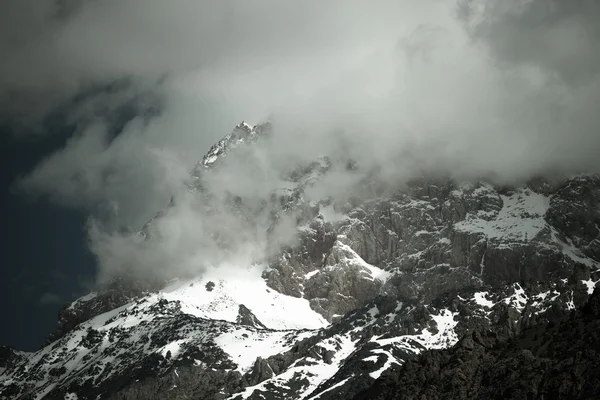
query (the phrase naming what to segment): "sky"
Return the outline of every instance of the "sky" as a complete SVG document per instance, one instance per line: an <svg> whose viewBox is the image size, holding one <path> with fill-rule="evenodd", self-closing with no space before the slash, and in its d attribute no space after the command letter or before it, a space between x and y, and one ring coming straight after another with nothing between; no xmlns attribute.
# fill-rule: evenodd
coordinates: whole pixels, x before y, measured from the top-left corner
<svg viewBox="0 0 600 400"><path fill-rule="evenodd" d="M36 350L44 342L45 338L56 323L58 311L64 303L87 292L93 283L95 268L95 259L87 246L86 233L83 227L87 218L86 213L47 203L33 202L14 195L11 190L15 176L27 172L48 152L61 148L69 132L43 137L33 143L10 140L8 127L1 127L0 131L3 135L0 139L0 206L3 212L0 247L2 274L0 281L0 300L3 322L0 331L0 343L24 350Z"/></svg>
<svg viewBox="0 0 600 400"><path fill-rule="evenodd" d="M210 182L213 192L237 191L249 199L261 199L277 184L280 172L321 155L343 151L367 170L377 170L390 185L420 173L445 173L462 180L487 176L504 183L519 182L535 176L599 171L600 117L596 107L600 100L600 3L592 0L455 0L384 0L374 3L350 0L287 2L271 0L171 0L10 0L3 2L0 23L0 115L3 139L2 201L7 210L5 267L12 280L2 305L11 309L11 330L1 329L0 341L31 350L51 327L48 315L58 309L60 303L125 270L170 269L175 275L197 268L199 244L190 239L217 223L237 224L221 215L218 221L207 219L195 202L181 194L182 183L193 166L213 144L242 120L252 123L273 120L273 139L252 157L261 161L251 169L233 164ZM150 249L134 241L130 236L167 204L174 193L184 197L160 224L170 239ZM356 179L339 172L318 195L329 196L347 192ZM202 243L203 255L219 252L212 242ZM11 306L13 295L26 300ZM15 288L35 285L31 292ZM73 279L47 278L66 275Z"/></svg>

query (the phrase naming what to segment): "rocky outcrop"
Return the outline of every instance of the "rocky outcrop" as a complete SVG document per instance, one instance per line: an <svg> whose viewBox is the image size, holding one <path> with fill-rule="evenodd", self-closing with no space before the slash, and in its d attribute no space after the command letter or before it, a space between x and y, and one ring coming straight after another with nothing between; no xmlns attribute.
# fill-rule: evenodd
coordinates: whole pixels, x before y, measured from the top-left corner
<svg viewBox="0 0 600 400"><path fill-rule="evenodd" d="M597 261L600 260L600 206L600 176L580 176L567 181L557 189L551 200L547 215L547 219L554 228L566 237L566 242L573 245L589 257Z"/></svg>
<svg viewBox="0 0 600 400"><path fill-rule="evenodd" d="M561 320L532 326L509 341L494 332L475 330L463 337L457 345L447 350L429 351L414 359L407 361L401 369L378 380L372 386L355 395L355 399L460 399L542 399L546 398L567 399L597 398L600 394L600 378L597 373L600 362L600 343L596 334L600 326L600 290L596 289L588 303L579 311L575 311Z"/></svg>
<svg viewBox="0 0 600 400"><path fill-rule="evenodd" d="M252 312L252 311L242 304L239 304L238 315L236 319L236 323L238 324L261 329L266 329L266 326L258 320L258 319Z"/></svg>
<svg viewBox="0 0 600 400"><path fill-rule="evenodd" d="M306 227L299 230L297 244L284 247L278 257L270 263L270 269L265 272L264 277L270 287L279 292L288 295L296 297L302 297L302 285L305 275L311 272L319 270L323 268L336 240L337 235L332 225L323 221L322 219L316 219Z"/></svg>
<svg viewBox="0 0 600 400"><path fill-rule="evenodd" d="M5 371L9 371L16 367L19 364L26 360L27 354L23 352L18 351L9 347L0 345L0 374L4 373Z"/></svg>
<svg viewBox="0 0 600 400"><path fill-rule="evenodd" d="M114 279L104 286L99 288L97 292L93 292L64 306L59 312L57 325L53 332L48 336L45 346L59 339L82 323L98 315L112 310L128 303L144 295L156 290L164 285L164 281L145 281L129 276L123 276Z"/></svg>

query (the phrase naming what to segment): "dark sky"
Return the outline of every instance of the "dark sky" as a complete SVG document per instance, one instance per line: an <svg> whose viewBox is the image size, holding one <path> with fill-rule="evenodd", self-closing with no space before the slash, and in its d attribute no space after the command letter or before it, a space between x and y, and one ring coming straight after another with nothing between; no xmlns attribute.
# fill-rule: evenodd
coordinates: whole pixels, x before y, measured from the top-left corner
<svg viewBox="0 0 600 400"><path fill-rule="evenodd" d="M0 311L2 318L0 333L0 343L24 350L37 350L56 323L58 310L67 302L84 293L93 279L95 267L95 259L86 246L86 237L84 229L85 215L77 211L56 206L43 199L32 200L11 190L15 178L31 170L42 158L63 145L71 130L63 126L59 131L25 140L14 141L10 126L0 128L1 151L0 160L0 205L3 214L1 226L2 236L0 243L0 264L2 268L2 278L0 282Z"/></svg>

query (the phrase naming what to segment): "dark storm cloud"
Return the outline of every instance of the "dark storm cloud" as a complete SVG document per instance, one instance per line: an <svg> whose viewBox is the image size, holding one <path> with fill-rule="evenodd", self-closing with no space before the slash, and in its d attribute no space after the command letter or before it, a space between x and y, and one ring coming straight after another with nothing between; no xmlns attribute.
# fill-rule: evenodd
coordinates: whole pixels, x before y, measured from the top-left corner
<svg viewBox="0 0 600 400"><path fill-rule="evenodd" d="M595 109L600 97L600 3L593 0L512 0L500 2L488 0L460 0L458 14L471 38L491 55L497 69L505 74L520 75L529 82L537 82L534 90L523 95L517 91L511 100L518 110L504 116L521 123L515 128L523 127L522 133L532 145L530 150L523 154L523 163L517 164L529 172L533 164L539 166L538 171L598 171L600 167L596 154L600 151L600 118Z"/></svg>
<svg viewBox="0 0 600 400"><path fill-rule="evenodd" d="M554 0L513 0L503 1L461 0L459 14L467 24L469 31L476 39L484 41L498 60L503 63L512 63L530 65L554 72L561 78L573 84L581 84L590 79L596 79L600 69L600 53L597 48L600 38L600 3L593 0L572 0L568 1Z"/></svg>
<svg viewBox="0 0 600 400"><path fill-rule="evenodd" d="M542 174L599 171L600 83L598 76L598 5L595 1L489 0L432 1L324 1L284 2L271 0L237 1L100 0L59 2L10 1L10 12L3 14L0 68L0 101L7 102L11 116L39 116L84 89L126 78L132 83L116 96L93 96L74 110L75 136L59 151L50 155L16 185L20 190L72 206L110 210L117 224L137 227L162 207L206 149L243 119L253 123L271 115L276 129L272 142L261 151L262 173L233 167L213 181L217 192L233 188L258 198L278 184L276 171L338 151L342 139L347 153L365 167L378 170L392 183L423 171L448 173L463 179L490 175L501 181L515 181ZM192 241L166 241L163 254L138 253L140 244L92 224L92 247L110 271L118 270L130 260L190 263L199 252ZM133 118L114 139L107 118L122 100L138 98L133 94L151 91L160 99L161 109L153 118ZM193 237L204 223L193 204L185 203L163 223L173 238ZM346 192L356 179L340 172L332 182L312 190L315 197Z"/></svg>

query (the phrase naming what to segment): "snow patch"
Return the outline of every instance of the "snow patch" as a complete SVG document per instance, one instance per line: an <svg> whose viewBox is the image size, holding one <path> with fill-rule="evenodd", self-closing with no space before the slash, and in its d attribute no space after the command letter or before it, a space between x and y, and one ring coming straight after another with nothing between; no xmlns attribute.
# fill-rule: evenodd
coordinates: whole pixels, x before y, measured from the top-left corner
<svg viewBox="0 0 600 400"><path fill-rule="evenodd" d="M521 241L529 241L535 238L542 229L547 226L544 216L549 206L549 197L536 193L528 189L520 189L510 196L500 196L503 202L503 207L498 213L496 217L490 220L484 219L472 214L467 215L466 219L455 224L454 227L459 231L481 233L491 239L505 239Z"/></svg>
<svg viewBox="0 0 600 400"><path fill-rule="evenodd" d="M255 362L258 357L266 358L272 355L284 352L288 350L299 340L311 334L311 332L307 332L297 337L294 332L278 331L256 331L244 328L225 333L214 339L215 343L223 349L238 366L236 370L243 374L253 367Z"/></svg>
<svg viewBox="0 0 600 400"><path fill-rule="evenodd" d="M600 282L600 280L593 281L591 278L588 280L581 280L582 283L587 286L587 291L588 295L591 295L593 292L598 282Z"/></svg>
<svg viewBox="0 0 600 400"><path fill-rule="evenodd" d="M339 387L343 386L345 383L353 377L353 375L335 384L323 391L319 393L314 396L310 397L310 399L317 399L321 397L324 394L331 391L336 388Z"/></svg>
<svg viewBox="0 0 600 400"><path fill-rule="evenodd" d="M80 303L84 303L89 301L93 299L97 296L97 293L95 292L91 292L73 301L68 307L68 309L73 309L76 305Z"/></svg>
<svg viewBox="0 0 600 400"><path fill-rule="evenodd" d="M439 314L430 316L435 321L437 328L437 333L433 333L428 329L424 329L421 334L411 335L406 335L385 339L381 339L374 337L370 340L381 346L393 344L399 345L418 354L423 349L442 349L450 347L458 342L458 337L454 329L459 322L453 318L459 313L453 313L447 309L442 309ZM415 347L412 342L419 344L421 348Z"/></svg>
<svg viewBox="0 0 600 400"><path fill-rule="evenodd" d="M511 306L515 308L520 312L524 309L528 301L528 297L523 288L516 282L513 287L515 292L510 296L502 300L505 304Z"/></svg>
<svg viewBox="0 0 600 400"><path fill-rule="evenodd" d="M383 282L387 281L387 279L391 277L392 273L379 268L367 263L349 246L339 241L335 241L334 248L337 247L340 251L340 256L346 256L339 258L343 258L343 263L349 265L355 265L363 268L370 275L371 279L377 279Z"/></svg>
<svg viewBox="0 0 600 400"><path fill-rule="evenodd" d="M170 343L163 347L160 351L163 357L167 357L167 354L170 353L171 357L176 357L180 350L182 344L186 342L188 340L182 339Z"/></svg>
<svg viewBox="0 0 600 400"><path fill-rule="evenodd" d="M486 290L485 292L481 292L475 293L473 299L477 304L486 307L491 308L496 304L490 300L487 299L488 293Z"/></svg>
<svg viewBox="0 0 600 400"><path fill-rule="evenodd" d="M403 363L397 359L388 351L381 349L376 349L371 352L385 355L387 358L385 364L378 370L370 373L369 376L374 379L378 379L383 372L389 368L394 364L400 365Z"/></svg>
<svg viewBox="0 0 600 400"><path fill-rule="evenodd" d="M182 311L195 316L210 319L217 319L235 322L238 315L239 305L242 304L252 311L259 321L269 328L274 329L315 329L327 326L329 322L310 308L308 300L284 295L268 287L261 275L264 269L263 265L252 265L246 268L238 266L223 266L207 270L201 279L179 283L163 290L162 296L169 301L181 301ZM208 288L209 282L215 284L209 292Z"/></svg>

